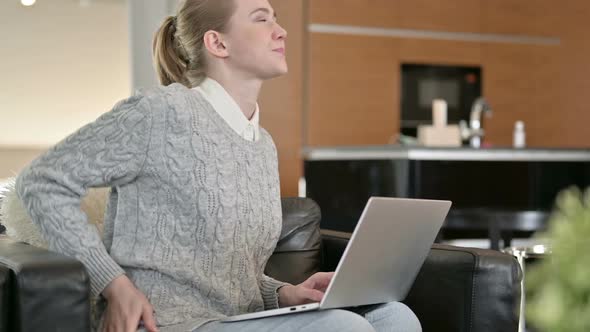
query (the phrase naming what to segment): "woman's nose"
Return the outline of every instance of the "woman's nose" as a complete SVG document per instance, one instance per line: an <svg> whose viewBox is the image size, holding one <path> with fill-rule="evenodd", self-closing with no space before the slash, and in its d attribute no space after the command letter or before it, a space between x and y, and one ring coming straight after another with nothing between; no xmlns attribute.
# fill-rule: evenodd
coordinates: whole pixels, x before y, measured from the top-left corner
<svg viewBox="0 0 590 332"><path fill-rule="evenodd" d="M274 33L274 39L285 39L287 36L287 32L281 25L277 23L276 26Z"/></svg>

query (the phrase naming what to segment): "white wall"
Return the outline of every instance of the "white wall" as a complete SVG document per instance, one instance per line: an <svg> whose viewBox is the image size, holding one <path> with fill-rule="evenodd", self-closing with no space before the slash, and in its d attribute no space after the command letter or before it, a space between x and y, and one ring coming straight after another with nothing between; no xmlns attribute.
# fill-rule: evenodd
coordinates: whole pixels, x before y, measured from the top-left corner
<svg viewBox="0 0 590 332"><path fill-rule="evenodd" d="M88 6L80 6L78 0L39 0L33 7L23 7L18 0L0 0L0 92L0 147L46 147L55 143L74 130L98 117L102 113L111 109L114 104L131 93L131 67L130 63L128 6L124 0L92 0Z"/></svg>
<svg viewBox="0 0 590 332"><path fill-rule="evenodd" d="M159 84L153 65L152 56L152 42L154 34L157 31L165 17L176 13L177 5L177 0L128 0L129 7L130 37L132 65L132 83L133 89L149 87Z"/></svg>

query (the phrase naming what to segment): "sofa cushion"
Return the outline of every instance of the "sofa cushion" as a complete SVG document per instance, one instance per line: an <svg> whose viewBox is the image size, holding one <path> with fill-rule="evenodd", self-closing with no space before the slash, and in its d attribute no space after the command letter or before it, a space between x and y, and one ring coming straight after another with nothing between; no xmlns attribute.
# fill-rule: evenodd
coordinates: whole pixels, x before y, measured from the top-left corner
<svg viewBox="0 0 590 332"><path fill-rule="evenodd" d="M321 212L319 207L313 200L305 198L283 198L281 201L282 205L283 221L281 234L276 249L266 265L265 273L270 276L278 280L288 282L292 284L297 284L303 281L320 269L320 262L321 258L320 249L321 240L320 229Z"/></svg>

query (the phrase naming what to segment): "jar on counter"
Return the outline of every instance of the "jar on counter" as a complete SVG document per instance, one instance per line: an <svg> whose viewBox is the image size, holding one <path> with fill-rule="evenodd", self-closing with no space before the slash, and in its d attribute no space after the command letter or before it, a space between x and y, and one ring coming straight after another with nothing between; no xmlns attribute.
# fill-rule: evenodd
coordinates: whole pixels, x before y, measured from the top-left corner
<svg viewBox="0 0 590 332"><path fill-rule="evenodd" d="M526 137L524 123L523 121L516 121L515 124L513 136L513 147L516 148L524 148L526 145Z"/></svg>

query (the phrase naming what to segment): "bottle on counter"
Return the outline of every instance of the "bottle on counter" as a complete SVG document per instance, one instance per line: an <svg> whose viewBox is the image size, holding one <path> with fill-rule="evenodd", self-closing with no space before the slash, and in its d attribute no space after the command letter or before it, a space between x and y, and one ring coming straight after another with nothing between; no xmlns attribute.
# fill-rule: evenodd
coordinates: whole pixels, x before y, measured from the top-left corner
<svg viewBox="0 0 590 332"><path fill-rule="evenodd" d="M513 137L513 147L516 148L524 148L526 145L526 137L524 123L523 121L516 121L515 123Z"/></svg>

